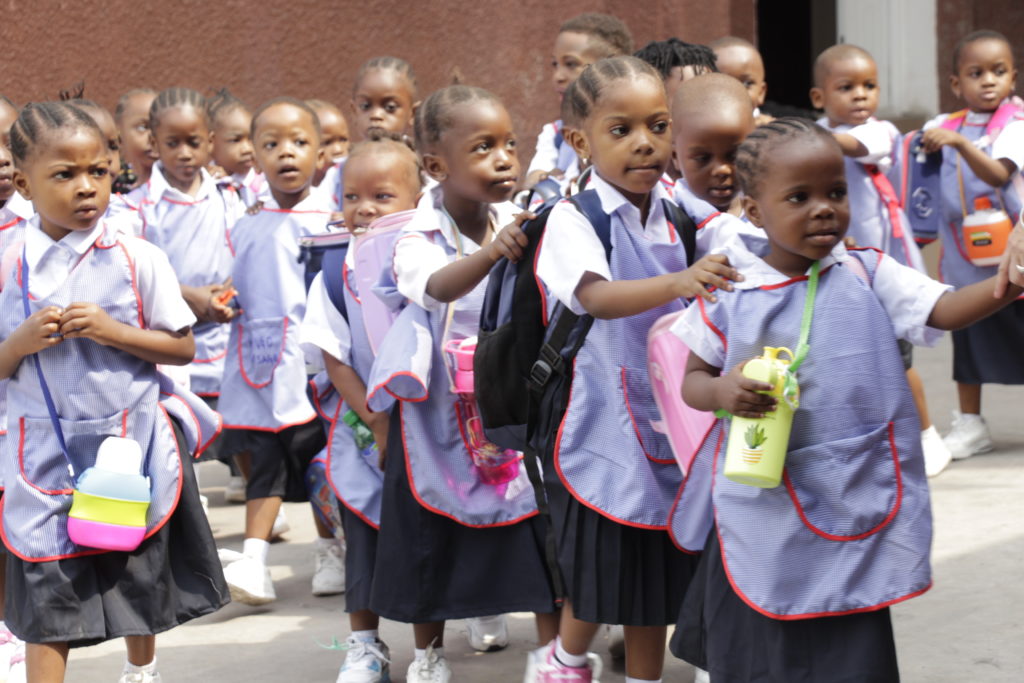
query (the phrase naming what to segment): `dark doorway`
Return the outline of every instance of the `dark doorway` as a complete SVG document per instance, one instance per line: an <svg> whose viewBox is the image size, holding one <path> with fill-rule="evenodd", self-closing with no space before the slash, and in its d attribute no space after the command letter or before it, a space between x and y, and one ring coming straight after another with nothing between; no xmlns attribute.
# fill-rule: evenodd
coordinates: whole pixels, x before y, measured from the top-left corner
<svg viewBox="0 0 1024 683"><path fill-rule="evenodd" d="M758 46L765 64L768 89L765 111L776 116L791 114L812 115L808 94L812 84L812 67L816 55L836 42L836 15L835 0L759 0L757 6Z"/></svg>

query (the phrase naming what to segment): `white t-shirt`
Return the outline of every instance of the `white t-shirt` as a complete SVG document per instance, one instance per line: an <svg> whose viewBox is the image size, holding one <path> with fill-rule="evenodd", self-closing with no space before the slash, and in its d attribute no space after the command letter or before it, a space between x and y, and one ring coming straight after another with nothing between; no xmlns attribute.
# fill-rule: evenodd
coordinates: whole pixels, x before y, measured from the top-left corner
<svg viewBox="0 0 1024 683"><path fill-rule="evenodd" d="M299 342L306 356L307 364L318 365L322 363L321 352L325 352L340 362L352 366L351 353L352 340L350 328L347 321L329 298L322 271L316 275L309 289L305 313L299 331ZM346 260L349 261L353 252L350 248Z"/></svg>

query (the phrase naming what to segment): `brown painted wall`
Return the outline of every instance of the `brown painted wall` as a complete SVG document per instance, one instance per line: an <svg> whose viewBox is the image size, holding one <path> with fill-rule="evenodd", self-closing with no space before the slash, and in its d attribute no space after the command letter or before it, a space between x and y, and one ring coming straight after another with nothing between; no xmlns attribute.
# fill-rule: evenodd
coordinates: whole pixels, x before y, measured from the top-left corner
<svg viewBox="0 0 1024 683"><path fill-rule="evenodd" d="M55 98L59 90L83 79L87 84L86 96L112 108L119 93L137 87L190 86L203 92L226 85L253 106L273 96L317 97L344 105L349 99L354 76L360 64L374 55L393 54L407 59L417 71L423 94L450 82L453 67L460 70L466 82L496 91L508 106L521 136L525 161L531 158L535 136L543 123L557 117L557 103L549 84L549 53L560 22L579 12L600 11L618 16L631 28L637 45L675 35L687 41L703 42L730 33L754 39L754 0L604 0L582 0L569 6L544 0L490 0L420 3L396 0L267 2L263 0L98 0L18 2L7 0L8 11L0 24L0 41L9 60L2 67L0 91L18 103Z"/></svg>
<svg viewBox="0 0 1024 683"><path fill-rule="evenodd" d="M937 0L937 37L939 84L942 111L947 112L962 108L964 104L953 97L948 84L952 68L952 52L957 41L974 30L989 29L998 31L1006 35L1012 44L1018 69L1024 64L1024 2L1020 0L986 0L982 2L975 0ZM1024 81L1018 78L1018 94L1022 92Z"/></svg>

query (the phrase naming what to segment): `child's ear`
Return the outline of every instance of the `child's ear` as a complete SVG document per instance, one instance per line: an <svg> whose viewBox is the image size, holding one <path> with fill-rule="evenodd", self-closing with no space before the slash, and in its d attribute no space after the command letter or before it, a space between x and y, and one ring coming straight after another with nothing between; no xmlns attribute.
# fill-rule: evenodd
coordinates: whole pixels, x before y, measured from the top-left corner
<svg viewBox="0 0 1024 683"><path fill-rule="evenodd" d="M423 167L427 174L439 183L444 181L447 177L448 173L447 166L444 160L438 155L430 153L425 153L422 155Z"/></svg>
<svg viewBox="0 0 1024 683"><path fill-rule="evenodd" d="M582 132L575 128L570 128L565 130L565 138L572 147L580 159L590 159L589 144Z"/></svg>
<svg viewBox="0 0 1024 683"><path fill-rule="evenodd" d="M950 76L950 88L954 95L958 99L962 99L962 94L958 75L954 74Z"/></svg>
<svg viewBox="0 0 1024 683"><path fill-rule="evenodd" d="M741 204L745 214L749 221L758 228L764 228L763 221L759 206L755 198L744 196L741 199Z"/></svg>
<svg viewBox="0 0 1024 683"><path fill-rule="evenodd" d="M324 168L328 160L325 147L320 146L317 151L316 168Z"/></svg>
<svg viewBox="0 0 1024 683"><path fill-rule="evenodd" d="M16 168L13 173L13 183L16 189L23 198L30 201L32 200L31 191L25 174Z"/></svg>
<svg viewBox="0 0 1024 683"><path fill-rule="evenodd" d="M767 87L767 83L764 81L762 81L758 93L757 97L754 101L755 107L760 107L764 104L766 97Z"/></svg>
<svg viewBox="0 0 1024 683"><path fill-rule="evenodd" d="M824 93L822 89L818 87L812 87L809 92L810 98L812 105L815 109L824 109Z"/></svg>

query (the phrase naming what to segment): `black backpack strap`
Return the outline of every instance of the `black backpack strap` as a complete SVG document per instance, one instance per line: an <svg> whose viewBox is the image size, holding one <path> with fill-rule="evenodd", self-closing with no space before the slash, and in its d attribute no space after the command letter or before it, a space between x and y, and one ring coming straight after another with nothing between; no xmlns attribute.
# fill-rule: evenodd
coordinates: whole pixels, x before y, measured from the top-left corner
<svg viewBox="0 0 1024 683"><path fill-rule="evenodd" d="M669 199L663 199L662 201L667 221L671 224L680 237L686 252L688 266L693 264L695 260L697 226L691 217L676 203Z"/></svg>
<svg viewBox="0 0 1024 683"><path fill-rule="evenodd" d="M344 291L345 289L344 276L345 260L350 246L346 245L327 250L323 257L321 272L328 296L331 302L346 320L348 320L347 307Z"/></svg>

